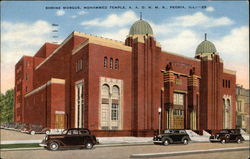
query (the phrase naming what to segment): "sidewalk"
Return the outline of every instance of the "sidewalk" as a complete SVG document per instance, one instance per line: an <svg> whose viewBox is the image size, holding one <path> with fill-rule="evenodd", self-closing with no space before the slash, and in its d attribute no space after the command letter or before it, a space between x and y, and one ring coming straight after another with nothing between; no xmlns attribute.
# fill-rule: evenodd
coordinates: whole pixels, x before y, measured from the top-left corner
<svg viewBox="0 0 250 159"><path fill-rule="evenodd" d="M97 138L99 141L100 145L104 145L121 144L153 144L152 137L97 137ZM1 144L17 144L34 143L40 143L43 141L41 140L10 140L6 141L1 141ZM209 137L208 135L200 136L196 134L192 133L193 134L189 134L190 138L191 138L191 142L209 142ZM249 135L244 135L246 134L242 135L245 140L249 140Z"/></svg>
<svg viewBox="0 0 250 159"><path fill-rule="evenodd" d="M153 144L153 138L151 137L97 137L97 138L99 141L100 145L104 145L121 144ZM41 140L10 140L6 141L1 141L1 144L16 144L33 143L40 143L43 141ZM203 136L190 136L192 142L209 142L209 137Z"/></svg>

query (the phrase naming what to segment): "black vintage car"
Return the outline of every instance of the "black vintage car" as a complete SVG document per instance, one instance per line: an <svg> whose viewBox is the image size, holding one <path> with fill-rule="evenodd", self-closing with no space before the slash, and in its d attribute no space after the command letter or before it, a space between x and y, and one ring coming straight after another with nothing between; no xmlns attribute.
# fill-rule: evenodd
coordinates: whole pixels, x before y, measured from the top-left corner
<svg viewBox="0 0 250 159"><path fill-rule="evenodd" d="M46 135L44 139L40 145L48 149L48 150L52 150L54 151L59 149L60 148L71 148L69 147L81 148L92 149L95 144L98 144L98 141L97 141L95 136L91 135L90 131L88 129L84 128L73 128L65 130L64 130L62 134L52 135Z"/></svg>
<svg viewBox="0 0 250 159"><path fill-rule="evenodd" d="M191 140L189 136L186 132L185 130L165 130L164 133L154 137L153 140L154 144L158 144L169 145L171 143L182 143L186 145L191 141Z"/></svg>
<svg viewBox="0 0 250 159"><path fill-rule="evenodd" d="M235 142L240 143L245 140L244 139L241 134L239 129L224 129L222 130L218 133L214 134L216 135L211 135L209 139L211 143L212 142L221 142L223 144L227 142Z"/></svg>

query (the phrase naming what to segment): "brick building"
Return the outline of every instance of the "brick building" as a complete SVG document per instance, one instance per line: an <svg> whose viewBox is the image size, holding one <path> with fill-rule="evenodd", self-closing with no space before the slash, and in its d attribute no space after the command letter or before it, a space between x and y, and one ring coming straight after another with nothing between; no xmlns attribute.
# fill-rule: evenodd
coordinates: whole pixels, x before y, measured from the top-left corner
<svg viewBox="0 0 250 159"><path fill-rule="evenodd" d="M159 42L154 38L153 31L148 22L141 19L133 24L127 37L124 42L117 41L83 33L72 32L60 45L45 43L33 57L25 56L16 64L15 73L15 122L38 124L52 128L87 127L99 136L151 136L157 129L180 128L199 130L208 129L235 128L235 85L236 79L235 72L224 68L223 63L213 43L206 39L197 46L194 59L162 50Z"/></svg>

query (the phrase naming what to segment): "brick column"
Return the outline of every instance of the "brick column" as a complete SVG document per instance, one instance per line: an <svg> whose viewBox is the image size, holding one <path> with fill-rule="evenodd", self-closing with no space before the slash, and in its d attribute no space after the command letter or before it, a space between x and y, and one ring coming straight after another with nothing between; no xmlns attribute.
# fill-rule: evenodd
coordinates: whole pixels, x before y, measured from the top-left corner
<svg viewBox="0 0 250 159"><path fill-rule="evenodd" d="M198 114L197 116L199 103L198 97L199 91L199 78L196 74L195 76L195 68L193 68L190 70L190 74L188 78L188 110L186 110L187 115L187 119L185 123L185 128L190 129L198 129Z"/></svg>
<svg viewBox="0 0 250 159"><path fill-rule="evenodd" d="M173 128L173 98L174 86L174 82L175 78L174 73L173 71L171 62L166 66L166 70L164 72L164 111L166 111L165 119L165 123L163 128L167 129L170 128L170 129Z"/></svg>

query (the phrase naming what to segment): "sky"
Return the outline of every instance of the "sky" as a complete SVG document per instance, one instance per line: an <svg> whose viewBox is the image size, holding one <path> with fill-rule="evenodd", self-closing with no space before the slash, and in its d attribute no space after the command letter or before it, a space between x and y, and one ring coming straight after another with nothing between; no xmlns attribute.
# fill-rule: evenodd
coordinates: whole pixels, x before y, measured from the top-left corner
<svg viewBox="0 0 250 159"><path fill-rule="evenodd" d="M9 89L14 88L14 72L15 64L20 60L22 56L33 56L45 42L54 42L59 44L70 34L75 31L91 34L121 41L125 40L131 26L134 22L140 19L140 11L142 14L142 19L146 20L152 27L156 40L160 42L162 50L171 52L190 57L194 57L196 48L204 39L204 33L207 33L207 39L215 44L216 49L223 61L225 68L236 71L236 78L237 84L242 85L249 89L249 16L248 1L169 1L90 1L43 1L11 2L5 1L1 1L1 92L3 93ZM58 26L52 25L57 24Z"/></svg>

